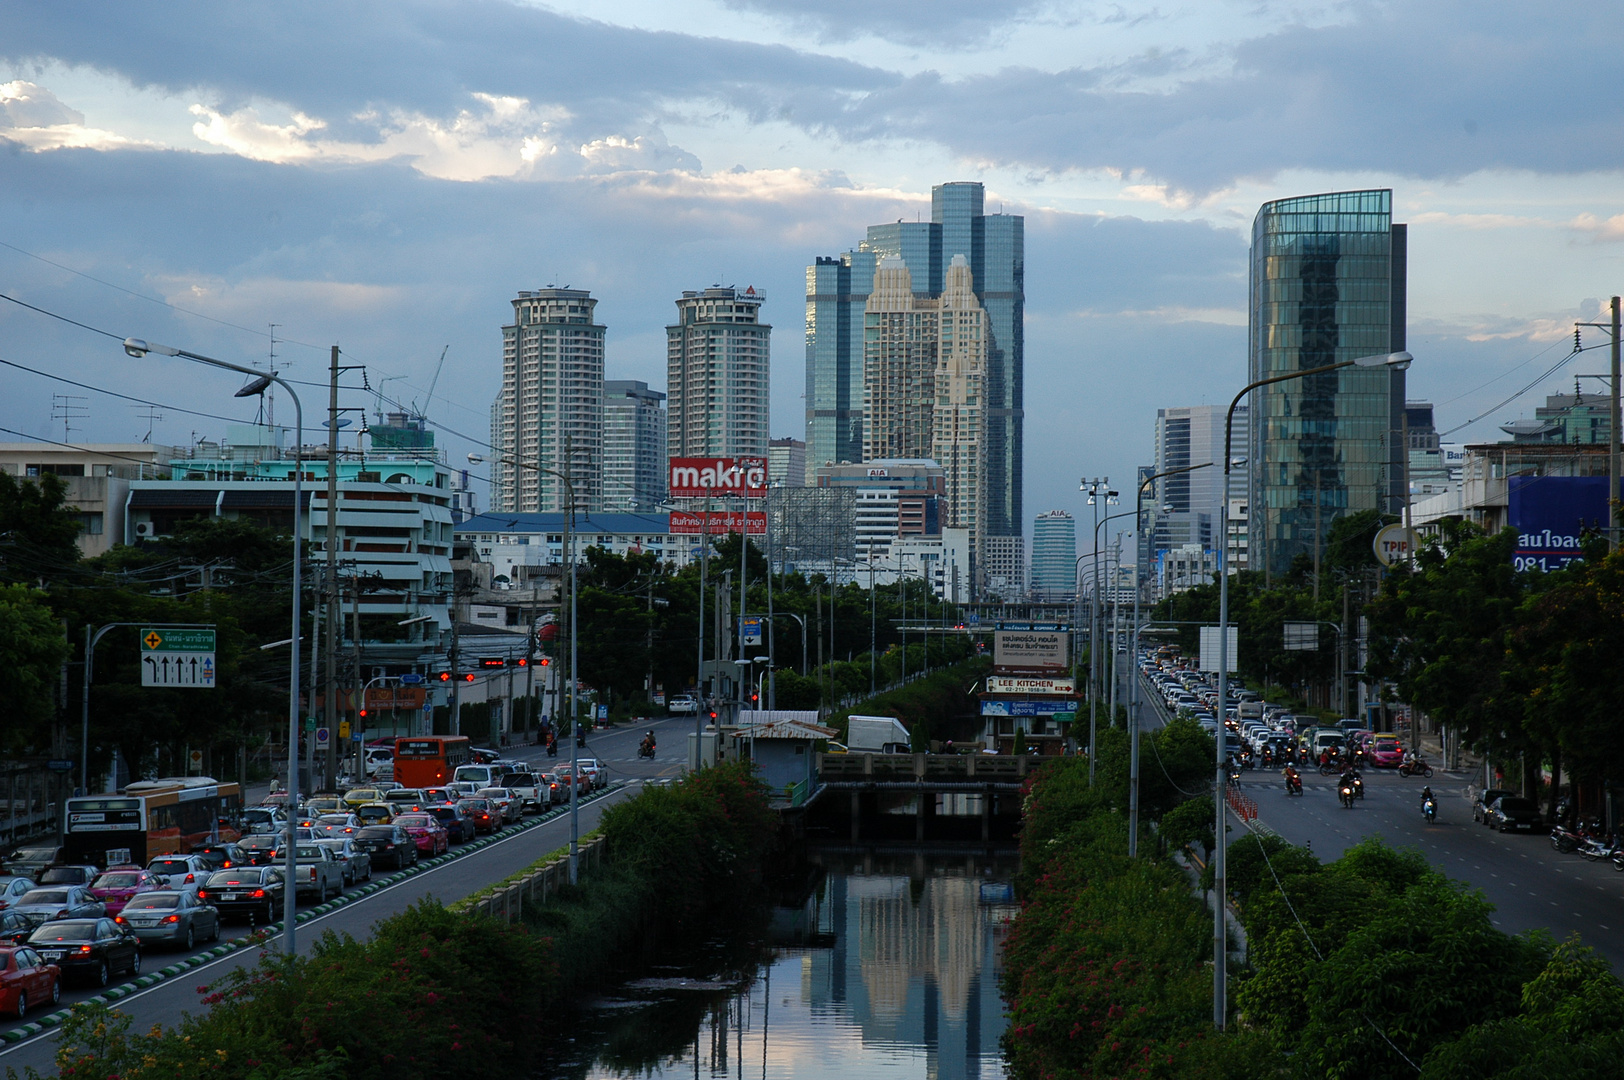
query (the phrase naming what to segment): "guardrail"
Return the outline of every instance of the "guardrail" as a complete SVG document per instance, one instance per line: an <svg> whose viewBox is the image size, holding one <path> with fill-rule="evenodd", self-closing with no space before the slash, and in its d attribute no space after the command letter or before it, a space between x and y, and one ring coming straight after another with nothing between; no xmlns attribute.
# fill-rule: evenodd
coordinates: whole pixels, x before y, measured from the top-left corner
<svg viewBox="0 0 1624 1080"><path fill-rule="evenodd" d="M536 869L509 885L497 888L488 895L468 903L464 910L498 919L509 924L519 922L524 902L543 903L568 881L568 854L551 857ZM607 859L606 837L598 836L580 843L578 850L578 878L601 868Z"/></svg>
<svg viewBox="0 0 1624 1080"><path fill-rule="evenodd" d="M957 755L848 753L844 754L818 754L816 764L821 782L838 782L842 781L927 783L932 782L1018 782L1027 775L1033 755L996 755L974 754Z"/></svg>

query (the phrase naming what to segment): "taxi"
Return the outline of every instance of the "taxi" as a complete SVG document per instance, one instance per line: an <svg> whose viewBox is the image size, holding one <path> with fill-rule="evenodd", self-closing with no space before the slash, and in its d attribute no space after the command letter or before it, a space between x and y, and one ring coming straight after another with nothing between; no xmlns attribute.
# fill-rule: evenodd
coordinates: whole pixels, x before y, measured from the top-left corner
<svg viewBox="0 0 1624 1080"><path fill-rule="evenodd" d="M91 895L103 903L106 915L110 917L118 914L133 897L142 893L158 891L166 887L152 872L135 865L117 865L110 868L96 879L89 888Z"/></svg>
<svg viewBox="0 0 1624 1080"><path fill-rule="evenodd" d="M383 798L383 791L375 787L351 789L343 797L343 801L349 810L354 811L365 804L381 802Z"/></svg>
<svg viewBox="0 0 1624 1080"><path fill-rule="evenodd" d="M1403 762L1404 749L1397 736L1377 734L1366 744L1366 755L1373 767L1396 768Z"/></svg>
<svg viewBox="0 0 1624 1080"><path fill-rule="evenodd" d="M354 814L364 826L390 824L396 815L397 809L394 805L381 801L366 802L354 808Z"/></svg>

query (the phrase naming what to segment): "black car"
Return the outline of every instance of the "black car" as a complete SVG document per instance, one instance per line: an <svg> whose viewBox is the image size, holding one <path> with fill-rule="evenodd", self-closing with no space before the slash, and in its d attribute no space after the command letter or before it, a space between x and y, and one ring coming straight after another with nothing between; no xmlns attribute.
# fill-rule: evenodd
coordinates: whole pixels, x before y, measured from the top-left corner
<svg viewBox="0 0 1624 1080"><path fill-rule="evenodd" d="M1502 795L1492 804L1488 823L1502 833L1512 831L1531 832L1541 828L1543 820L1537 805L1530 799L1512 795Z"/></svg>
<svg viewBox="0 0 1624 1080"><path fill-rule="evenodd" d="M39 923L21 914L7 911L0 914L0 943L23 944Z"/></svg>
<svg viewBox="0 0 1624 1080"><path fill-rule="evenodd" d="M39 879L39 885L69 885L90 886L102 872L98 866L84 864L51 866L42 872Z"/></svg>
<svg viewBox="0 0 1624 1080"><path fill-rule="evenodd" d="M132 976L139 974L141 963L139 941L133 933L119 926L112 918L77 919L46 922L31 933L27 944L38 952L45 961L60 966L64 977L77 976L96 986L106 986L114 973L126 972Z"/></svg>
<svg viewBox="0 0 1624 1080"><path fill-rule="evenodd" d="M1476 798L1473 803L1473 820L1487 825L1491 824L1493 805L1501 797L1510 795L1515 796L1515 792L1503 789L1485 789Z"/></svg>
<svg viewBox="0 0 1624 1080"><path fill-rule="evenodd" d="M214 870L225 869L248 864L252 861L248 852L237 843L223 842L194 847L190 853L204 859Z"/></svg>
<svg viewBox="0 0 1624 1080"><path fill-rule="evenodd" d="M418 850L416 842L404 828L392 825L375 825L362 828L355 837L355 846L369 853L374 868L386 863L393 869L400 870L417 862Z"/></svg>
<svg viewBox="0 0 1624 1080"><path fill-rule="evenodd" d="M449 843L461 843L474 837L474 828L472 823L463 812L458 810L454 804L430 805L425 811L435 817L447 831Z"/></svg>
<svg viewBox="0 0 1624 1080"><path fill-rule="evenodd" d="M275 835L254 835L245 837L236 845L240 853L246 856L248 865L261 866L273 863L283 838Z"/></svg>
<svg viewBox="0 0 1624 1080"><path fill-rule="evenodd" d="M285 895L284 880L279 870L269 866L240 866L214 872L197 892L199 900L218 909L221 918L245 918L251 926L275 922L283 908Z"/></svg>

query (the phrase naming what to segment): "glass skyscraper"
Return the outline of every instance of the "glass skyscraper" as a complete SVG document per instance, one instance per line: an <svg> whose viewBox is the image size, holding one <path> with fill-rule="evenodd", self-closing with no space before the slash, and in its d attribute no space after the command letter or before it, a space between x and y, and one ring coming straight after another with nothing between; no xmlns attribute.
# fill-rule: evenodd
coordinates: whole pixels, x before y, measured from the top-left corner
<svg viewBox="0 0 1624 1080"><path fill-rule="evenodd" d="M870 226L859 249L834 258L820 258L807 269L807 465L809 472L828 462L861 462L865 435L862 411L864 308L879 257L898 256L911 272L913 292L922 297L939 297L953 256L962 254L969 261L976 296L987 313L988 331L983 445L987 460L985 535L1022 535L1024 312L1024 217L984 213L984 186L974 182L941 184L932 189L932 222L899 222Z"/></svg>
<svg viewBox="0 0 1624 1080"><path fill-rule="evenodd" d="M1406 349L1406 225L1392 223L1391 190L1383 189L1306 196L1265 203L1254 220L1250 258L1249 355L1250 381L1361 357ZM1400 433L1405 399L1405 372L1393 368L1350 368L1255 390L1251 398L1249 556L1252 567L1274 575L1287 570L1297 555L1315 556L1336 518L1370 508L1391 513L1401 505L1403 477Z"/></svg>

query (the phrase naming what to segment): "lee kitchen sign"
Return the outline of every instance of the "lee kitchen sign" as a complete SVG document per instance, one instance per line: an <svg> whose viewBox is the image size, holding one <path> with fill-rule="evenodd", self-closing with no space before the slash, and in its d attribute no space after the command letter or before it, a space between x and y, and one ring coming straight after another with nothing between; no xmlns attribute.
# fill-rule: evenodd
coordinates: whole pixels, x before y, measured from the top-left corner
<svg viewBox="0 0 1624 1080"><path fill-rule="evenodd" d="M1015 676L990 676L985 692L995 694L1042 694L1071 695L1075 693L1075 681L1069 678L1022 677Z"/></svg>

